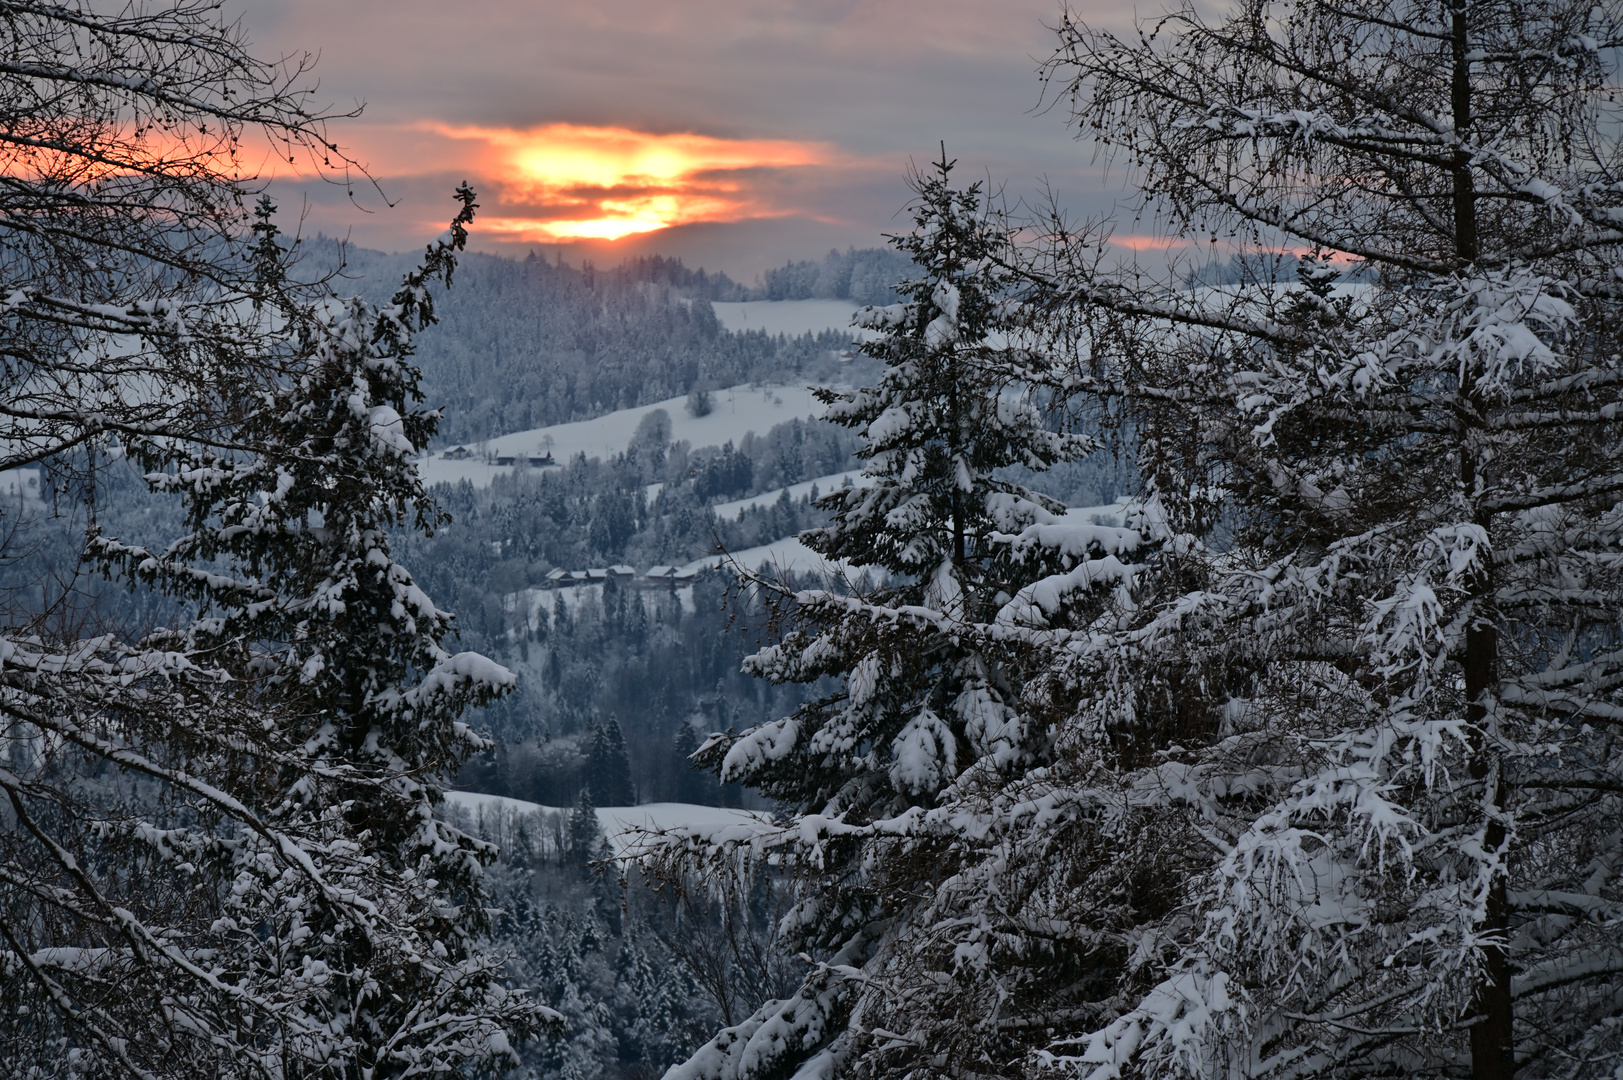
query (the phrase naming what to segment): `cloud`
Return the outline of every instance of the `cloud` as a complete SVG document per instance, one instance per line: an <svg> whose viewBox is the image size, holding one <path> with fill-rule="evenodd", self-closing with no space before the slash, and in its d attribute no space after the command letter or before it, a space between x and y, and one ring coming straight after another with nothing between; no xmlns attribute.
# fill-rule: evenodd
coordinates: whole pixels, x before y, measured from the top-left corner
<svg viewBox="0 0 1623 1080"><path fill-rule="evenodd" d="M481 226L511 239L536 241L611 240L674 226L793 215L799 208L777 202L771 186L763 181L767 172L829 165L839 155L829 146L789 140L729 139L691 133L656 134L619 127L595 127L558 123L525 130L429 125L432 131L465 145L460 156L467 167L496 184L502 208L481 218Z"/></svg>
<svg viewBox="0 0 1623 1080"><path fill-rule="evenodd" d="M1175 236L1133 234L1133 235L1110 236L1110 243L1135 252L1150 251L1166 251L1180 249L1190 246L1186 238Z"/></svg>
<svg viewBox="0 0 1623 1080"><path fill-rule="evenodd" d="M444 180L468 178L481 193L478 241L570 243L570 235L621 238L573 240L596 251L615 243L642 250L662 236L672 254L697 235L726 268L818 256L832 246L877 244L908 197L902 181L909 162L933 157L943 139L966 180L990 179L1018 198L1046 179L1079 213L1107 213L1112 202L1087 149L1073 143L1062 108L1043 115L1037 67L1053 50L1061 0L550 0L228 0L263 54L320 51L321 98L345 111L358 99L368 102L363 118L337 125L333 134L380 178L392 207L361 189L358 206L311 189L307 225L394 250L420 243L443 227ZM627 155L693 140L675 177L629 162L622 176L530 176L519 167L526 145L568 152L597 140L629 139ZM1103 0L1081 0L1073 5L1121 21L1131 9ZM764 255L750 244L786 244Z"/></svg>

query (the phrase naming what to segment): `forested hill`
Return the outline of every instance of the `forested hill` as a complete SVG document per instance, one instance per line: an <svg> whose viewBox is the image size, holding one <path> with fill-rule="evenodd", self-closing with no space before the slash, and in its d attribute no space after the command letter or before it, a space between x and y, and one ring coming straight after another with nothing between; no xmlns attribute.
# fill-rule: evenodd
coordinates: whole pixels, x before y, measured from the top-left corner
<svg viewBox="0 0 1623 1080"><path fill-rule="evenodd" d="M522 260L470 254L457 269L455 285L436 305L442 325L420 337L418 354L427 400L446 411L440 434L447 442L468 442L508 432L591 417L688 393L695 387L792 380L806 376L845 340L836 335L772 338L761 332L731 333L721 326L709 305L712 300L829 298L864 303L894 303L891 284L906 275L906 264L895 252L877 250L832 252L821 262L795 262L768 273L755 288L659 256L630 260L615 268L575 267L532 256ZM344 253L344 273L357 291L381 301L416 256L350 248ZM317 236L305 259L314 270L338 264L337 242Z"/></svg>

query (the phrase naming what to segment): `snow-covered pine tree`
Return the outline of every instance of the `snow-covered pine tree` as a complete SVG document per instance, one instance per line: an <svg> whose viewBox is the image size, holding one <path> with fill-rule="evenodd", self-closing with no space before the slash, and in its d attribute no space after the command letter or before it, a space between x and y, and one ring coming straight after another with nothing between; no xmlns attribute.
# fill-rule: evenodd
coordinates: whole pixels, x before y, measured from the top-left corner
<svg viewBox="0 0 1623 1080"><path fill-rule="evenodd" d="M509 1061L511 1039L537 1032L547 1012L501 986L497 960L479 952L481 845L431 819L442 777L477 742L455 718L463 707L502 691L512 677L485 658L441 649L450 622L389 556L388 529L437 522L410 459L433 432L434 416L419 409L410 337L432 320L428 282L448 278L474 207L465 189L461 214L381 310L294 281L267 202L250 218L234 154L249 129L329 164L343 159L283 65L257 62L211 4L183 2L109 15L91 4L12 4L0 26L19 65L0 74L8 130L3 244L6 403L0 413L0 468L46 462L92 523L83 558L173 598L171 628L105 624L85 633L72 602L30 608L27 591L9 592L0 638L0 1056L9 1071L143 1076L403 1076ZM97 473L115 453L177 499L187 532L148 551L96 528ZM19 556L37 523L8 523L0 561Z"/></svg>
<svg viewBox="0 0 1623 1080"><path fill-rule="evenodd" d="M657 946L657 941L636 922L627 920L615 964L615 1025L620 1045L620 1060L647 1074L659 1073L686 1057L698 1040L694 1036L694 1024L688 1013L700 996L691 975L679 961ZM697 1038L705 1038L711 1025L707 1023ZM658 964L650 954L649 945L654 946Z"/></svg>
<svg viewBox="0 0 1623 1080"><path fill-rule="evenodd" d="M1187 290L1099 272L1074 245L1045 267L1056 302L1079 302L1102 327L1078 387L1119 397L1136 428L1163 544L1131 628L1089 651L1123 693L1079 715L1102 743L1144 727L1144 706L1157 700L1181 722L1138 764L1119 758L1120 782L1205 850L1206 865L1163 884L1162 917L1142 927L1134 978L1104 1011L1061 1028L1046 1062L1076 1077L1604 1077L1623 1071L1623 831L1623 640L1623 430L1622 189L1612 98L1623 20L1618 4L1588 0L1375 0L1285 3L1249 0L1217 22L1184 7L1128 42L1067 22L1051 75L1064 81L1082 130L1131 158L1147 198L1191 234L1306 247L1364 259L1366 284L1331 289L1336 263L1308 263L1299 284Z"/></svg>
<svg viewBox="0 0 1623 1080"><path fill-rule="evenodd" d="M592 910L579 911L549 903L539 906L526 888L505 901L514 909L503 915L501 932L513 955L511 966L514 982L530 987L559 1007L564 1037L551 1039L526 1055L522 1066L504 1074L511 1080L596 1080L618 1064L618 1042L613 1027L614 977L601 952L606 934Z"/></svg>
<svg viewBox="0 0 1623 1080"><path fill-rule="evenodd" d="M1093 449L1091 438L1053 431L1037 396L1054 378L1055 359L1020 321L1024 311L1010 283L1011 237L978 185L956 189L946 155L915 181L914 229L892 242L912 257L918 275L899 287L907 302L860 312L856 321L880 334L864 348L887 364L879 386L850 393L824 392L829 418L860 433L869 483L823 496L834 521L801 539L830 560L884 569L885 584L863 591L827 588L785 593L766 580L755 582L787 622L780 640L746 660L746 670L777 681L837 680L839 688L784 718L735 735L715 735L694 757L716 769L723 782L744 781L793 809L788 824L717 846L677 832L648 843L668 867L699 872L713 889L754 853L772 849L796 872L797 902L781 926L788 947L820 958L797 991L725 1031L667 1077L715 1080L860 1073L1005 1067L1009 1034L987 1015L1028 1019L1047 1010L1071 957L1048 948L1051 929L1023 920L1015 895L1004 905L951 888L966 853L1001 844L983 806L985 793L1048 762L1066 688L1048 681L1020 625L999 626L999 612L1014 607L1048 628L1081 625L1129 582L1136 532L1068 517L1061 505L999 478L1007 465L1042 470ZM1040 1024L1013 1038L1028 1043Z"/></svg>
<svg viewBox="0 0 1623 1080"><path fill-rule="evenodd" d="M600 856L603 845L603 836L590 788L583 786L576 804L570 813L567 826L566 847L567 856L573 864L583 867Z"/></svg>
<svg viewBox="0 0 1623 1080"><path fill-rule="evenodd" d="M91 551L137 580L197 603L201 618L172 642L253 691L265 733L292 756L280 761L288 789L270 817L281 827L328 832L327 844L354 843L371 880L354 891L388 905L388 943L352 913L313 902L304 890L289 891L280 865L255 875L239 866L224 922L245 967L257 962L251 941L266 934L290 940L282 964L325 965L324 991L303 1003L329 1035L320 1068L339 1073L351 1063L386 1074L438 1061L483 1060L509 1027L524 1036L535 1032L534 1007L517 998L500 1008L499 958L482 954L481 864L494 854L487 846L433 818L443 781L470 753L487 745L456 719L464 710L512 689L513 675L482 656L443 650L452 623L390 556L389 528L432 528L441 520L423 491L414 459L432 435L435 416L420 407L410 355L412 335L434 322L429 282L448 283L474 211L473 191L463 186L459 216L381 311L359 300L310 304L272 286L261 303L280 320L291 350L284 379L242 409L232 432L250 454L128 436L125 453L144 467L153 489L182 495L191 531L157 552L95 536ZM272 206L262 201L255 224L261 255L276 260ZM435 1010L436 1028L425 1038L420 1028L424 1008Z"/></svg>
<svg viewBox="0 0 1623 1080"><path fill-rule="evenodd" d="M593 806L633 806L636 800L626 739L616 717L610 716L606 723L593 722L589 732L590 741L583 781L584 789L589 792Z"/></svg>

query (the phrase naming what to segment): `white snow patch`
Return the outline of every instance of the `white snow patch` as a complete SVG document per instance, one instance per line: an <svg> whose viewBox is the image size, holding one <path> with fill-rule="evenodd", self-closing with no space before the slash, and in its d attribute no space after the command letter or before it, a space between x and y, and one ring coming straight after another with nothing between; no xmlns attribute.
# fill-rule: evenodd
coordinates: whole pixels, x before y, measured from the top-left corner
<svg viewBox="0 0 1623 1080"><path fill-rule="evenodd" d="M888 576L883 568L851 565L843 560L829 560L806 546L796 537L787 537L771 543L721 555L711 555L686 564L681 570L688 572L737 565L753 572L765 564L770 568L790 570L798 575L815 574L827 577L846 576L854 580L864 574L880 582ZM1091 524L1120 528L1135 503L1125 497L1110 504L1070 509L1066 515ZM775 501L779 491L751 499L716 505L713 509L719 518L727 514L734 516L746 505ZM792 498L800 488L808 493L812 483L818 483L820 493L831 489L825 482L833 480L836 488L840 478L850 474L860 487L872 482L870 477L865 483L859 473L845 474L841 473L790 488Z"/></svg>
<svg viewBox="0 0 1623 1080"><path fill-rule="evenodd" d="M771 814L741 809L668 802L625 807L596 807L600 827L615 854L619 856L632 841L636 830L653 829L689 829L704 834L738 825L758 825L771 823ZM472 792L448 791L445 795L446 804L465 809L475 819L494 810L523 815L533 814L566 815L572 812L571 808L549 806L507 797Z"/></svg>
<svg viewBox="0 0 1623 1080"><path fill-rule="evenodd" d="M691 562L681 569L686 572L696 572L712 568L737 566L749 571L756 571L765 565L769 572L787 570L799 575L812 574L827 578L845 576L855 580L865 574L871 579L883 580L887 575L881 567L855 567L842 560L829 560L806 546L796 537L787 537L771 543L721 555L713 555Z"/></svg>
<svg viewBox="0 0 1623 1080"><path fill-rule="evenodd" d="M1129 496L1123 496L1111 503L1097 506L1079 507L1068 507L1065 518L1098 526L1123 529L1130 514L1142 507L1138 500Z"/></svg>
<svg viewBox="0 0 1623 1080"><path fill-rule="evenodd" d="M462 460L446 460L437 452L419 461L419 470L426 483L455 483L465 478L477 486L487 486L497 474L510 472L515 466L496 466L483 459L509 454L521 459L550 452L559 467L578 454L605 459L626 449L643 418L658 408L670 416L672 441L686 440L694 448L740 442L749 431L763 436L778 423L821 416L823 408L807 386L754 386L743 384L711 393L712 413L696 418L687 411L685 395L611 413L593 419L511 433L471 447L477 456Z"/></svg>
<svg viewBox="0 0 1623 1080"><path fill-rule="evenodd" d="M712 308L723 327L732 332L763 331L773 336L784 335L792 337L832 330L846 334L853 340L872 340L876 335L873 331L855 329L851 322L860 305L845 300L829 299L786 301L712 302Z"/></svg>
<svg viewBox="0 0 1623 1080"><path fill-rule="evenodd" d="M813 487L822 495L845 486L848 479L852 486L863 487L873 484L873 478L865 476L861 468L820 477L747 498L715 504L712 509L718 520L735 520L742 511L750 508L771 506L777 502L786 489L792 502L808 497Z"/></svg>

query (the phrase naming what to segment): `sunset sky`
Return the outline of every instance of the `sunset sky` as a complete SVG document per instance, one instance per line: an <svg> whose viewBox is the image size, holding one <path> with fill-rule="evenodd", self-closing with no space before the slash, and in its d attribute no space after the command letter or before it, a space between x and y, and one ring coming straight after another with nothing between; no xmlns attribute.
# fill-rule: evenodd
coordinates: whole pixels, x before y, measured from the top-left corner
<svg viewBox="0 0 1623 1080"><path fill-rule="evenodd" d="M274 190L290 215L303 207L305 232L322 231L390 251L417 246L442 229L454 185L467 178L480 193L479 244L516 253L532 248L611 263L631 253L660 252L746 280L791 258L818 258L831 247L878 245L883 231L901 227L907 164L933 158L942 139L966 178L1001 182L1011 199L1033 194L1044 180L1079 214L1107 211L1125 195L1120 169L1108 173L1066 129L1063 108L1042 114L1036 67L1052 50L1058 0L270 0L234 0L259 53L319 52L320 100L345 108L364 100L364 116L335 126L338 141L369 166L393 205L364 187L352 204L341 188L279 180ZM1094 23L1130 26L1131 6L1095 0L1079 8ZM1145 243L1121 229L1123 248Z"/></svg>

